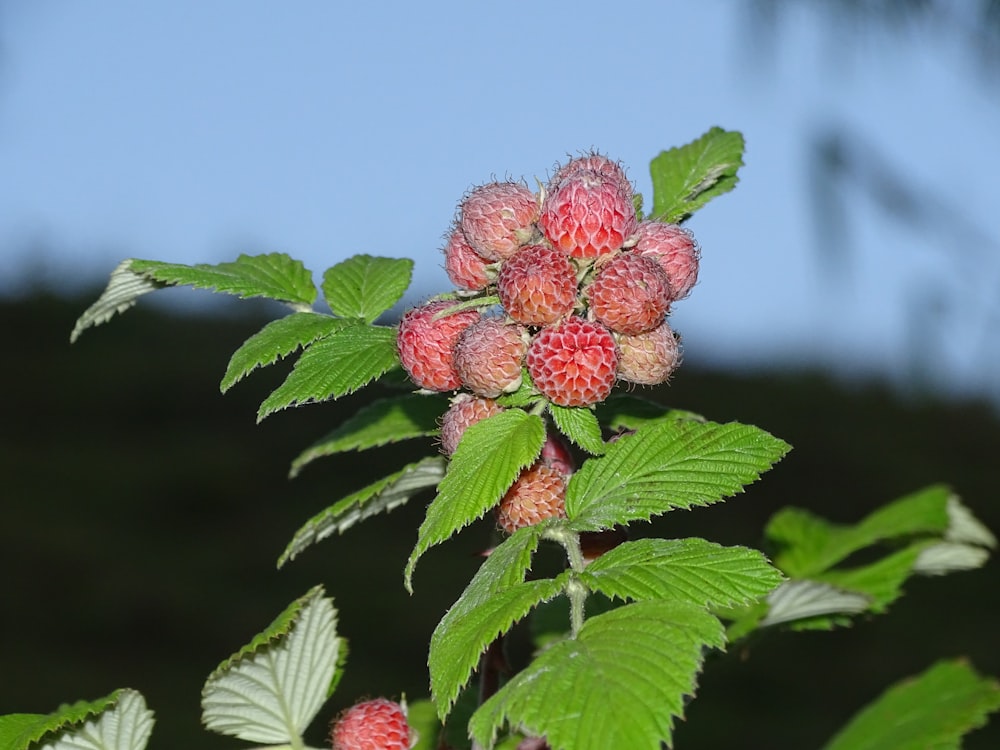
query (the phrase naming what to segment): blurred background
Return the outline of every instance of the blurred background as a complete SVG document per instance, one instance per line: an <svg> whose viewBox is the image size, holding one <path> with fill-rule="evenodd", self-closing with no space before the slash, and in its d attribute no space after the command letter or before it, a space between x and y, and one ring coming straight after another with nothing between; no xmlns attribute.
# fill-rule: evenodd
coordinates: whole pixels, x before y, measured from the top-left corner
<svg viewBox="0 0 1000 750"><path fill-rule="evenodd" d="M648 162L661 150L690 141L713 125L744 132L748 146L740 185L690 220L704 251L700 284L672 317L685 339L686 363L671 386L648 395L714 419L752 422L791 442L796 450L744 497L664 521L654 532L757 545L769 514L791 503L846 522L930 482L949 481L979 517L999 530L997 449L1000 444L1000 219L995 182L1000 168L1000 2L859 0L648 3L369 4L226 2L131 3L0 0L0 311L8 351L0 374L0 509L0 713L50 711L62 701L97 697L125 684L144 691L159 720L151 747L233 745L198 730L198 693L206 675L312 584L322 581L338 603L353 657L328 713L364 694L424 695L426 642L434 624L471 575L490 529L473 528L421 561L411 599L400 584L422 503L363 525L276 572L273 562L304 519L428 447L414 444L325 461L287 481L289 461L371 395L280 413L254 426L256 406L284 375L281 366L254 375L223 398L216 387L232 351L279 310L179 289L160 293L69 347L68 332L123 257L192 263L229 261L242 252L288 251L317 273L356 252L416 258L417 270L407 305L447 287L440 250L458 200L470 187L499 176L543 180L565 156L595 147L626 164L638 190L651 199ZM837 633L776 635L710 664L677 738L677 747L818 747L850 714L892 682L947 656L966 655L981 672L1000 675L996 562L952 579L918 581L888 615ZM967 748L998 746L996 727L971 735Z"/></svg>

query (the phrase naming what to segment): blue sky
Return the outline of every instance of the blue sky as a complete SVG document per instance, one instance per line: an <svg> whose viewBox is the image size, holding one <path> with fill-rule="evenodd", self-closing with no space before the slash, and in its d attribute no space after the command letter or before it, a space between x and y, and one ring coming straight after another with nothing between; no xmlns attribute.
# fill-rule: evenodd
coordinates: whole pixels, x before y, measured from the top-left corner
<svg viewBox="0 0 1000 750"><path fill-rule="evenodd" d="M624 162L639 190L650 197L649 160L661 150L692 140L714 124L744 132L748 146L740 187L700 211L690 223L704 250L700 285L673 313L691 359L760 368L774 362L817 363L843 374L875 372L899 378L915 350L935 366L934 380L957 392L996 392L997 341L986 329L998 286L996 176L999 170L997 89L981 86L961 50L949 41L873 35L849 42L828 33L828 17L808 9L791 13L763 56L753 54L744 5L736 2L367 3L174 0L168 3L46 0L7 0L0 10L0 294L15 293L32 273L68 286L101 281L124 256L184 262L223 262L242 252L286 251L319 272L355 252L416 258L413 301L447 287L439 250L460 196L472 186L498 176L542 180L565 155L594 147ZM805 163L810 131L831 124L849 128L920 185L951 200L984 231L987 242L966 256L946 232L906 229L861 197L849 200L853 260L847 284L831 284L817 258ZM914 309L938 310L937 292L948 293L949 306L929 324Z"/></svg>

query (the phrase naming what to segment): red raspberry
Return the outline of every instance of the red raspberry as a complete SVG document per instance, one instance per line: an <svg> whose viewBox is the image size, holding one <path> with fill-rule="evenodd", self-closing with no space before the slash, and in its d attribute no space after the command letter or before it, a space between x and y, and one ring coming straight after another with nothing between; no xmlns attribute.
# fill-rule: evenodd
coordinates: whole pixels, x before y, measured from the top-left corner
<svg viewBox="0 0 1000 750"><path fill-rule="evenodd" d="M682 357L680 342L665 320L661 325L651 331L631 336L618 336L619 351L618 374L619 379L641 385L656 385L667 381L680 364Z"/></svg>
<svg viewBox="0 0 1000 750"><path fill-rule="evenodd" d="M585 320L577 316L571 316L562 323L542 329L530 344L526 358L527 367L535 386L552 402L561 406L582 406L604 400L614 386L618 361L615 341L609 330L600 323Z"/></svg>
<svg viewBox="0 0 1000 750"><path fill-rule="evenodd" d="M456 344L454 355L455 368L465 386L478 395L494 399L502 393L515 391L521 385L523 361L527 350L528 336L525 327L515 324L506 324L495 318L483 318L462 332Z"/></svg>
<svg viewBox="0 0 1000 750"><path fill-rule="evenodd" d="M488 260L495 261L509 258L522 244L530 239L534 232L533 225L538 215L538 199L524 184L512 182L496 182L474 188L462 202L460 208L460 225L469 243L475 251Z"/></svg>
<svg viewBox="0 0 1000 750"><path fill-rule="evenodd" d="M461 382L453 364L453 351L456 341L463 330L481 318L480 313L471 309L436 319L435 315L453 306L454 301L438 300L410 310L401 318L397 340L397 347L402 365L412 379L419 387L435 391L446 391L460 388Z"/></svg>
<svg viewBox="0 0 1000 750"><path fill-rule="evenodd" d="M499 524L507 533L512 534L520 528L538 523L550 517L566 517L565 504L566 482L562 475L555 469L538 462L522 472L503 498L496 510L496 517Z"/></svg>
<svg viewBox="0 0 1000 750"><path fill-rule="evenodd" d="M501 266L497 282L497 291L502 305L509 316L519 323L537 326L546 325L554 322L571 312L577 301L577 281L574 269L565 255L545 245L530 245L519 250Z"/></svg>
<svg viewBox="0 0 1000 750"><path fill-rule="evenodd" d="M636 228L637 220L630 190L619 181L592 170L582 169L563 179L545 198L539 218L539 224L546 237L558 250L578 258L593 258L619 249Z"/></svg>
<svg viewBox="0 0 1000 750"><path fill-rule="evenodd" d="M575 472L575 462L565 442L556 434L548 431L539 459L541 463L554 469L567 478Z"/></svg>
<svg viewBox="0 0 1000 750"><path fill-rule="evenodd" d="M632 335L653 329L662 322L669 309L672 293L668 278L665 272L654 259L631 253L620 253L603 265L585 291L592 315L615 332Z"/></svg>
<svg viewBox="0 0 1000 750"><path fill-rule="evenodd" d="M460 393L452 400L452 404L442 417L440 436L441 452L447 456L453 455L465 430L473 424L505 410L491 399L478 398L466 393Z"/></svg>
<svg viewBox="0 0 1000 750"><path fill-rule="evenodd" d="M691 231L676 224L671 224L655 221L644 221L639 224L635 237L636 243L632 251L656 259L666 273L673 291L675 301L687 296L697 280L699 267L700 250Z"/></svg>
<svg viewBox="0 0 1000 750"><path fill-rule="evenodd" d="M598 153L594 152L581 157L572 159L556 170L549 183L549 188L553 190L562 182L569 177L581 171L588 170L596 172L604 176L619 182L631 195L633 191L632 186L620 164Z"/></svg>
<svg viewBox="0 0 1000 750"><path fill-rule="evenodd" d="M481 257L468 243L460 227L455 226L450 234L446 245L443 250L445 257L445 269L450 279L458 288L469 291L479 291L484 289L490 284L490 277L487 271L488 262Z"/></svg>
<svg viewBox="0 0 1000 750"><path fill-rule="evenodd" d="M409 750L415 743L417 738L416 733L409 725L404 707L398 703L382 698L359 703L343 712L332 727L331 738L333 750Z"/></svg>

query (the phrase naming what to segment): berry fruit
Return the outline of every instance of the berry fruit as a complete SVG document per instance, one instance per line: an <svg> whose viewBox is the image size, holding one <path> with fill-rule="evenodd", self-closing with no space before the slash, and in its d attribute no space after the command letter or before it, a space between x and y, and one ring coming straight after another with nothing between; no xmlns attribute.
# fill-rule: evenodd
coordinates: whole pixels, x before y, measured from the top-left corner
<svg viewBox="0 0 1000 750"><path fill-rule="evenodd" d="M593 317L618 333L633 335L653 329L661 323L670 307L671 289L666 273L654 259L631 253L620 253L603 265L585 291Z"/></svg>
<svg viewBox="0 0 1000 750"><path fill-rule="evenodd" d="M553 323L571 312L577 301L577 281L573 267L565 255L545 245L529 245L519 250L501 266L497 282L497 293L506 312L513 320L526 325L540 326Z"/></svg>
<svg viewBox="0 0 1000 750"><path fill-rule="evenodd" d="M536 387L552 402L561 406L582 406L605 400L614 385L618 363L617 349L613 336L607 328L598 322L588 321L578 316L571 316L559 324L543 328L530 343L526 359L526 365Z"/></svg>
<svg viewBox="0 0 1000 750"><path fill-rule="evenodd" d="M460 205L460 225L469 243L475 251L488 260L495 261L508 258L534 234L533 224L538 217L538 202L536 197L524 184L512 182L495 182L474 188Z"/></svg>
<svg viewBox="0 0 1000 750"><path fill-rule="evenodd" d="M636 229L637 221L630 188L627 182L623 185L620 180L589 169L581 169L563 179L545 198L539 218L539 225L547 239L560 251L577 258L591 258L618 250Z"/></svg>
<svg viewBox="0 0 1000 750"><path fill-rule="evenodd" d="M479 291L484 289L490 284L490 277L487 271L488 262L475 252L469 244L460 228L456 226L452 230L443 251L445 256L445 269L451 281L460 289L468 291Z"/></svg>
<svg viewBox="0 0 1000 750"><path fill-rule="evenodd" d="M557 470L561 474L567 479L575 472L575 462L566 444L560 436L552 432L548 432L539 459L543 464Z"/></svg>
<svg viewBox="0 0 1000 750"><path fill-rule="evenodd" d="M633 191L632 187L621 165L605 156L595 152L571 160L556 170L549 183L549 191L554 190L566 179L584 170L590 170L610 179L618 181L627 192L631 195Z"/></svg>
<svg viewBox="0 0 1000 750"><path fill-rule="evenodd" d="M435 391L446 391L460 388L461 381L454 367L453 352L455 344L462 331L480 319L480 312L466 310L435 319L436 315L454 305L453 301L439 300L409 310L400 321L397 340L397 348L403 366L411 378L419 387Z"/></svg>
<svg viewBox="0 0 1000 750"><path fill-rule="evenodd" d="M618 336L619 351L618 376L621 380L641 385L656 385L667 381L680 364L682 357L680 342L665 320L661 325L651 331L631 336Z"/></svg>
<svg viewBox="0 0 1000 750"><path fill-rule="evenodd" d="M461 332L454 349L454 365L464 386L477 395L494 398L505 392L512 392L520 386L522 378L522 366L527 349L528 335L525 327L515 324L506 324L495 318L483 318Z"/></svg>
<svg viewBox="0 0 1000 750"><path fill-rule="evenodd" d="M398 703L382 698L359 703L345 711L336 721L332 729L331 738L333 750L409 750L416 742L416 732L409 726L404 708Z"/></svg>
<svg viewBox="0 0 1000 750"><path fill-rule="evenodd" d="M700 251L692 233L687 229L678 225L654 221L645 221L640 223L634 236L635 244L633 252L653 258L658 262L666 273L673 291L675 301L687 296L697 280L699 267Z"/></svg>
<svg viewBox="0 0 1000 750"><path fill-rule="evenodd" d="M441 452L447 456L453 455L457 448L460 440L466 429L473 424L505 410L492 399L478 398L466 393L460 393L452 401L451 405L442 417L440 435Z"/></svg>
<svg viewBox="0 0 1000 750"><path fill-rule="evenodd" d="M502 499L496 510L496 517L499 524L507 533L512 534L520 528L538 523L550 517L565 517L565 501L566 483L562 474L541 462L537 463L523 471Z"/></svg>

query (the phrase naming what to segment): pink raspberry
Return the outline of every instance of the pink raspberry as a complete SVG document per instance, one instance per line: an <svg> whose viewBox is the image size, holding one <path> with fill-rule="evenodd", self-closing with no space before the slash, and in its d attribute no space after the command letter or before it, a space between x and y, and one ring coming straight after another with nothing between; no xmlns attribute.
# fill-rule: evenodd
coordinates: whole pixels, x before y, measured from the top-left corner
<svg viewBox="0 0 1000 750"><path fill-rule="evenodd" d="M619 182L630 195L634 192L623 168L620 164L599 153L593 152L583 156L572 159L562 166L557 168L549 183L549 188L553 190L562 182L569 177L581 171L588 170L592 171Z"/></svg>
<svg viewBox="0 0 1000 750"><path fill-rule="evenodd" d="M630 190L618 180L592 170L582 169L563 179L544 200L539 218L539 224L547 239L560 251L577 258L591 258L618 250L636 229L637 220Z"/></svg>
<svg viewBox="0 0 1000 750"><path fill-rule="evenodd" d="M565 504L566 482L563 476L555 469L536 461L534 465L523 471L502 499L496 510L496 517L499 524L507 533L512 534L520 528L538 523L548 518L557 517L566 517Z"/></svg>
<svg viewBox="0 0 1000 750"><path fill-rule="evenodd" d="M666 273L673 291L673 301L682 299L688 295L698 278L700 251L692 233L687 229L678 225L655 221L643 221L639 225L634 238L636 242L632 252L654 258L658 262Z"/></svg>
<svg viewBox="0 0 1000 750"><path fill-rule="evenodd" d="M409 310L400 321L397 339L397 348L402 365L412 379L419 387L435 391L446 391L460 388L461 382L454 366L453 350L459 336L463 330L481 318L480 313L472 310L462 311L436 319L435 315L455 305L453 301L439 300Z"/></svg>
<svg viewBox="0 0 1000 750"><path fill-rule="evenodd" d="M654 259L631 253L620 253L601 267L585 291L592 315L615 332L632 335L653 329L662 322L670 306L672 292L666 273Z"/></svg>
<svg viewBox="0 0 1000 750"><path fill-rule="evenodd" d="M497 291L502 305L509 316L519 323L537 326L546 325L554 322L571 312L577 301L577 280L573 267L565 255L545 245L529 245L519 250L509 259L502 264L497 281Z"/></svg>
<svg viewBox="0 0 1000 750"><path fill-rule="evenodd" d="M678 338L665 320L656 329L636 335L618 337L619 354L618 371L618 379L641 385L655 385L666 382L681 363L682 353Z"/></svg>
<svg viewBox="0 0 1000 750"><path fill-rule="evenodd" d="M455 368L464 385L478 395L494 399L502 393L515 391L521 385L523 361L527 350L528 334L524 327L516 324L506 324L495 318L483 318L462 332L456 344L454 355Z"/></svg>
<svg viewBox="0 0 1000 750"><path fill-rule="evenodd" d="M557 434L549 431L546 436L546 440L543 445L539 461L545 465L556 470L567 479L575 472L575 462L564 440Z"/></svg>
<svg viewBox="0 0 1000 750"><path fill-rule="evenodd" d="M447 456L453 455L465 430L473 424L505 410L491 399L479 398L466 393L459 393L452 401L451 405L442 417L441 422L440 440L441 452Z"/></svg>
<svg viewBox="0 0 1000 750"><path fill-rule="evenodd" d="M458 288L469 291L479 291L484 289L490 284L490 277L487 271L488 262L475 252L468 243L460 227L455 226L451 232L443 250L445 257L445 269L451 281Z"/></svg>
<svg viewBox="0 0 1000 750"><path fill-rule="evenodd" d="M404 707L398 703L382 698L360 702L343 712L334 723L331 734L332 750L409 750L417 741L416 733L409 725Z"/></svg>
<svg viewBox="0 0 1000 750"><path fill-rule="evenodd" d="M475 251L487 260L495 261L508 258L523 244L531 238L534 232L533 224L538 217L538 202L536 197L524 184L512 182L495 182L474 188L460 205L460 225L469 243Z"/></svg>
<svg viewBox="0 0 1000 750"><path fill-rule="evenodd" d="M614 386L618 361L616 344L610 331L600 323L585 320L577 316L571 316L559 324L542 329L531 342L526 358L526 364L535 386L552 402L561 406L583 406L604 400Z"/></svg>

